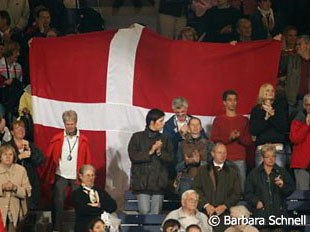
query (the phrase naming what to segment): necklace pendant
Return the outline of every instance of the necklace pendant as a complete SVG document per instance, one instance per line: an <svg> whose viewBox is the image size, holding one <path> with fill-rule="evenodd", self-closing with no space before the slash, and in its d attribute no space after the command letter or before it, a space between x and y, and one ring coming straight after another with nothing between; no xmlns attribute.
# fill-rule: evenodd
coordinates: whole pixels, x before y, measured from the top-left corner
<svg viewBox="0 0 310 232"><path fill-rule="evenodd" d="M70 161L72 160L72 157L70 153L67 157L67 160Z"/></svg>

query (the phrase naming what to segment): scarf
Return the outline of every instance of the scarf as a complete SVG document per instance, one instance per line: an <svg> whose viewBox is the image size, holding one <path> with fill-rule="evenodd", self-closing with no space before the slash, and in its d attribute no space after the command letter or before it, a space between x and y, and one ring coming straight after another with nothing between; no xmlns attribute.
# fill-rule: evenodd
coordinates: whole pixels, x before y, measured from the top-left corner
<svg viewBox="0 0 310 232"><path fill-rule="evenodd" d="M264 26L268 33L268 38L272 37L271 36L270 31L272 31L274 29L275 25L274 16L272 8L271 8L267 11L262 9L258 6L257 10L258 9L259 12L260 10L260 12L262 16L262 22Z"/></svg>
<svg viewBox="0 0 310 232"><path fill-rule="evenodd" d="M100 200L99 197L98 193L95 189L87 187L88 186L82 185L83 187L83 191L89 195L89 199L91 203L100 203L99 200Z"/></svg>

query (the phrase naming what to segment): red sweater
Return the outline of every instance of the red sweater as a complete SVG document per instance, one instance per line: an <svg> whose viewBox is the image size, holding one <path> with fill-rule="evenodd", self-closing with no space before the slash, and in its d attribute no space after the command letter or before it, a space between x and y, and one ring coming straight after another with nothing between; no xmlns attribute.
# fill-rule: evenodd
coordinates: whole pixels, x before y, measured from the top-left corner
<svg viewBox="0 0 310 232"><path fill-rule="evenodd" d="M252 142L249 126L249 119L241 115L238 115L234 117L229 117L225 115L221 116L217 116L214 120L212 127L211 136L211 140L216 143L217 142L221 142L225 144L227 148L227 159L233 161L241 160L245 160L246 156L246 146L249 146ZM240 137L236 140L232 141L229 139L230 135L233 130L237 130L240 131Z"/></svg>

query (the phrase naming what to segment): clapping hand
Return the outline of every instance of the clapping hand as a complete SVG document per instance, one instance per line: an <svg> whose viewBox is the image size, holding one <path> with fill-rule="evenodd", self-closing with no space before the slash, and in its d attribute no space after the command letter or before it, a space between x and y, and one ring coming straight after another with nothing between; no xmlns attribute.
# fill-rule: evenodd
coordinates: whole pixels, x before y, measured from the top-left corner
<svg viewBox="0 0 310 232"><path fill-rule="evenodd" d="M159 154L161 151L163 144L161 140L157 140L152 146L151 150L149 151L149 155L153 155L155 153Z"/></svg>
<svg viewBox="0 0 310 232"><path fill-rule="evenodd" d="M266 112L265 119L266 120L270 118L272 116L274 116L275 112L275 111L272 106L270 102L268 101L264 102L262 105L262 109Z"/></svg>
<svg viewBox="0 0 310 232"><path fill-rule="evenodd" d="M229 138L232 142L233 141L239 138L240 136L240 131L239 131L235 129L235 130L232 131Z"/></svg>

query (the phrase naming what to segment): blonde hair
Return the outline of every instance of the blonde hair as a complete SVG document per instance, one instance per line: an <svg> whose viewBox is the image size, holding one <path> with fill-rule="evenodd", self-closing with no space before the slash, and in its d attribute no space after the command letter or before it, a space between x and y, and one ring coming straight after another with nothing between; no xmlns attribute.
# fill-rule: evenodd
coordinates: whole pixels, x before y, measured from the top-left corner
<svg viewBox="0 0 310 232"><path fill-rule="evenodd" d="M77 113L73 110L69 110L64 112L63 111L62 118L64 123L68 122L66 121L71 121L71 120L75 122L77 122L78 118Z"/></svg>
<svg viewBox="0 0 310 232"><path fill-rule="evenodd" d="M270 151L273 152L274 156L276 153L276 149L274 145L272 144L264 144L261 149L261 153L263 158L265 154Z"/></svg>
<svg viewBox="0 0 310 232"><path fill-rule="evenodd" d="M262 104L264 100L264 97L266 90L268 87L272 87L274 89L273 85L269 84L271 83L266 83L262 85L261 84L259 91L257 102L257 104Z"/></svg>
<svg viewBox="0 0 310 232"><path fill-rule="evenodd" d="M310 103L310 93L308 93L304 96L303 101L303 106L305 106L305 104Z"/></svg>
<svg viewBox="0 0 310 232"><path fill-rule="evenodd" d="M3 154L7 151L12 151L14 159L13 157L13 163L15 163L17 158L16 152L13 146L9 144L4 144L0 146L0 162L1 164L1 160L2 154Z"/></svg>
<svg viewBox="0 0 310 232"><path fill-rule="evenodd" d="M188 32L192 34L193 36L194 41L197 41L198 37L197 33L195 29L191 27L184 27L180 32L178 38L180 40L182 40L182 36L186 33Z"/></svg>
<svg viewBox="0 0 310 232"><path fill-rule="evenodd" d="M234 206L230 208L230 213L232 217L241 218L243 217L248 218L250 217L251 213L245 206L241 205L236 205L238 206Z"/></svg>

